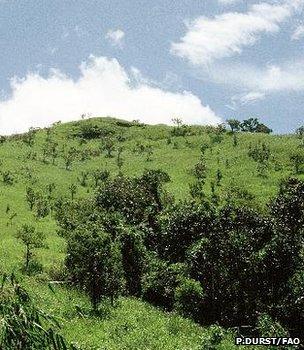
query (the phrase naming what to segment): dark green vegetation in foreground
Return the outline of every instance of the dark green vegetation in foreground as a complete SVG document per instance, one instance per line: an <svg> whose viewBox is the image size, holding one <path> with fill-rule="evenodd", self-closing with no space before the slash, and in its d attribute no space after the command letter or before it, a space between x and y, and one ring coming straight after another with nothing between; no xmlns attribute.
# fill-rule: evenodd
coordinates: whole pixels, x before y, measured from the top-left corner
<svg viewBox="0 0 304 350"><path fill-rule="evenodd" d="M91 349L185 349L234 348L232 334L214 325L212 329L203 328L173 313L165 313L139 300L138 296L169 311L174 310L206 326L218 322L227 327L250 325L262 334L299 332L297 324L302 321L300 313L303 306L303 182L295 179L303 180L303 135L275 136L260 133L228 132L221 127L178 126L149 126L110 119L92 119L62 125L0 140L1 180L0 190L1 240L0 268L2 273L23 272L22 283L29 291L38 306L56 316L63 326L61 333L70 341ZM292 175L294 179L286 182L277 197L280 182ZM296 226L289 218L295 209ZM276 200L269 209L267 205L276 195ZM70 283L49 283L54 280Z"/></svg>

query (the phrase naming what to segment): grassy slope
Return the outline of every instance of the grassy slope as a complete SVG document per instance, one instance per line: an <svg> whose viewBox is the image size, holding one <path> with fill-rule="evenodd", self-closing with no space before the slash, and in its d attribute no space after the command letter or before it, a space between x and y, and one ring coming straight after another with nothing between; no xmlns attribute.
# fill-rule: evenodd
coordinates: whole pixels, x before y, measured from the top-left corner
<svg viewBox="0 0 304 350"><path fill-rule="evenodd" d="M167 315L141 302L130 299L121 299L118 307L104 318L100 319L79 316L75 310L75 305L88 306L86 298L76 292L57 287L55 295L46 287L47 283L32 277L24 280L43 307L49 309L61 318L64 324L64 332L69 339L78 341L82 344L88 344L89 348L102 344L101 349L195 349L200 342L200 337L206 335L206 331L190 322L174 315ZM48 247L39 250L38 254L46 272L38 278L43 281L48 280L48 272L55 269L63 262L65 248L63 240L56 235L56 223L50 216L41 220L35 219L25 200L25 190L29 183L26 177L27 169L31 170L37 181L33 187L45 191L45 186L53 181L56 185L55 196L65 194L69 195L68 187L72 182L78 185L77 196L85 196L93 192L91 187L84 188L79 185L77 179L82 171L100 168L108 169L114 176L118 171L115 158L106 158L104 154L82 162L77 160L73 165L71 171L66 171L62 157L58 159L55 166L43 163L41 149L46 137L46 131L42 130L37 135L34 149L38 156L37 160L27 160L26 155L31 149L20 141L11 140L0 146L1 171L11 170L15 175L16 183L11 186L0 183L0 228L1 232L0 251L0 272L18 270L21 262L23 253L22 246L14 237L20 224L34 222L36 226L46 234ZM223 195L232 182L255 195L255 203L263 207L276 192L279 180L293 173L288 154L298 147L300 141L294 136L279 136L244 134L238 135L238 147L233 147L232 135L226 134L222 143L216 144L206 152L208 175L205 191L210 192L210 181L215 178L216 170L220 169L223 175L222 185L216 190ZM203 128L193 127L194 135L185 137L174 137L169 145L167 141L171 129L166 126L148 126L144 128L134 126L129 128L116 126L118 134L123 134L127 140L119 144L124 147L123 156L124 164L122 170L124 174L132 176L139 174L146 168L160 168L168 172L172 180L166 188L178 199L188 196L189 184L194 178L190 171L198 161L201 143L210 143L210 138ZM260 141L265 142L270 148L274 158L270 165L267 178L257 177L257 164L247 156L249 143L253 145ZM98 149L100 143L96 139L80 146L77 139L66 138L76 123L57 125L52 131L53 137L61 145L66 144L70 147ZM151 162L146 160L146 155L139 155L132 152L137 142L153 146L154 151ZM114 125L116 121L98 118L95 122L101 125ZM9 216L14 212L18 213L12 225L8 224ZM6 213L7 204L11 210Z"/></svg>

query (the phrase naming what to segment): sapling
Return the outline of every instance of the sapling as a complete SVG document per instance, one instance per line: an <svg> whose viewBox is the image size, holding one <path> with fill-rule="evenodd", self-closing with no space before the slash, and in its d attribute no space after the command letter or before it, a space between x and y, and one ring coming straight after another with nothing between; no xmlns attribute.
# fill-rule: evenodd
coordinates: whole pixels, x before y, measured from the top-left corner
<svg viewBox="0 0 304 350"><path fill-rule="evenodd" d="M45 238L44 234L42 232L35 230L37 229L33 226L28 224L24 224L18 231L17 234L17 238L21 240L25 247L24 264L24 271L27 273L31 272L30 271L30 263L34 261L34 251L35 249L43 247Z"/></svg>

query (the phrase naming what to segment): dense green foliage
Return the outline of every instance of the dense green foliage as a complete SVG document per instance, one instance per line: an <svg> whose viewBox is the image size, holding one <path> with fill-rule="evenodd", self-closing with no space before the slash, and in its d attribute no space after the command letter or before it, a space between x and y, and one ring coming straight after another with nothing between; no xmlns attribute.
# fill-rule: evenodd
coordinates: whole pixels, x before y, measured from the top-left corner
<svg viewBox="0 0 304 350"><path fill-rule="evenodd" d="M232 133L221 127L184 126L179 119L174 127L146 125L112 119L91 119L52 127L2 139L0 147L1 179L0 187L1 245L0 268L1 272L24 271L32 276L22 278L38 305L60 317L63 322L62 333L71 341L78 342L83 348L96 349L150 348L155 349L226 349L233 348L233 332L217 326L202 328L175 315L174 311L206 327L217 323L224 327L238 327L252 334L300 334L303 321L303 163L303 134L280 136L271 136L253 120L248 120L247 128L233 125ZM141 302L139 298L174 314L167 315ZM44 284L51 281L55 295ZM22 261L24 249L24 244L29 258ZM257 129L249 130L252 125Z"/></svg>

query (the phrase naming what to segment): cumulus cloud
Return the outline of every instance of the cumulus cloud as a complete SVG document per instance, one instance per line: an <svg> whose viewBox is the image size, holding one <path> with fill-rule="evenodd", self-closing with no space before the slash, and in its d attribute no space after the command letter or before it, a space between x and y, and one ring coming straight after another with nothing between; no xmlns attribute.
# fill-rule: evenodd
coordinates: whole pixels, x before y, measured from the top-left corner
<svg viewBox="0 0 304 350"><path fill-rule="evenodd" d="M46 79L37 73L31 73L22 79L18 78L12 79L11 84L12 93L10 97L0 101L0 134L8 134L27 131L29 127L45 127L58 120L65 121L78 120L83 113L89 113L94 116L105 116L109 115L130 120L137 119L150 124L164 123L171 124L171 117L181 117L186 123L209 124L216 124L222 120L207 106L203 105L198 97L189 92L175 93L150 85L147 81L141 81L138 77L133 80L132 72L128 74L124 68L114 59L92 56L88 61L81 64L80 69L80 77L75 80L57 70L52 70Z"/></svg>
<svg viewBox="0 0 304 350"><path fill-rule="evenodd" d="M171 52L176 55L186 59L194 65L205 65L215 60L235 55L241 53L244 47L252 45L260 38L262 34L277 33L280 29L280 24L288 19L298 10L303 6L304 0L286 0L282 2L270 4L265 2L260 3L250 6L248 11L244 13L236 12L229 12L221 14L211 18L207 17L200 17L190 22L186 23L187 27L187 33L176 43L172 43L171 48Z"/></svg>
<svg viewBox="0 0 304 350"><path fill-rule="evenodd" d="M304 25L299 25L294 31L291 36L291 39L294 40L299 40L303 38L304 36Z"/></svg>
<svg viewBox="0 0 304 350"><path fill-rule="evenodd" d="M120 30L121 29L113 30L112 29L108 31L105 37L110 42L112 46L121 47L122 47L123 40L125 36L125 35L124 31Z"/></svg>

